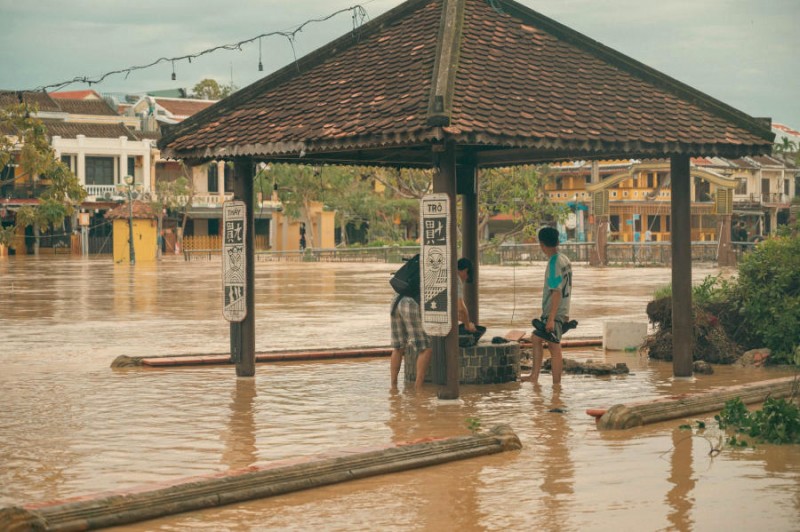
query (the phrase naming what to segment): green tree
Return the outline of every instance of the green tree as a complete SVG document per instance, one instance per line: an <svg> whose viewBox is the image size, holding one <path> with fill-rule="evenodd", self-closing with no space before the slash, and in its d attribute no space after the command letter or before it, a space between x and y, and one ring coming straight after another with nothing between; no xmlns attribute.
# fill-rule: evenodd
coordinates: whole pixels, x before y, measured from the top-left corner
<svg viewBox="0 0 800 532"><path fill-rule="evenodd" d="M491 217L500 214L508 214L512 220L512 227L510 231L498 236L493 244L498 245L506 240L533 238L543 222L551 220L563 221L567 214L567 206L550 202L544 188L549 178L546 167L522 166L508 168L488 169L481 172L480 179L479 210L479 234L482 234Z"/></svg>
<svg viewBox="0 0 800 532"><path fill-rule="evenodd" d="M211 100L218 100L227 97L235 91L234 85L221 85L215 80L210 78L206 78L197 83L192 90L192 95L194 98Z"/></svg>
<svg viewBox="0 0 800 532"><path fill-rule="evenodd" d="M46 128L42 122L35 117L36 109L21 103L0 109L0 168L14 161L20 166L20 173L0 184L5 185L17 180L39 181L45 188L38 198L38 204L23 207L17 213L14 226L0 230L0 244L8 245L18 229L32 224L36 239L33 251L38 254L39 234L42 228L63 226L64 219L75 212L75 206L80 204L86 196L86 192L70 169L55 157L55 153L49 144Z"/></svg>
<svg viewBox="0 0 800 532"><path fill-rule="evenodd" d="M165 208L168 212L177 213L181 218L181 230L178 236L182 249L182 239L188 219L188 211L192 204L194 195L193 181L191 175L191 170L186 164L181 161L180 163L183 175L171 180L159 180L156 185L158 198L158 202L154 202L153 206L157 213L162 213Z"/></svg>
<svg viewBox="0 0 800 532"><path fill-rule="evenodd" d="M365 224L369 224L375 213L380 210L380 199L372 187L372 173L367 169L352 167L326 167L324 172L325 182L324 194L325 204L336 211L336 222L340 230L343 245L348 245L347 226L351 225L357 229L361 229Z"/></svg>

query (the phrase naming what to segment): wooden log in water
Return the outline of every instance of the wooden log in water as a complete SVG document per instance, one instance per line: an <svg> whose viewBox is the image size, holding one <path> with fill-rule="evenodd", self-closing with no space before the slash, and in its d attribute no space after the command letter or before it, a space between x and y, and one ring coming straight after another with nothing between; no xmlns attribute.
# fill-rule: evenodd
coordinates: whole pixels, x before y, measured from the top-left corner
<svg viewBox="0 0 800 532"><path fill-rule="evenodd" d="M391 355L391 348L385 347L373 348L366 347L362 348L301 350L296 351L256 353L256 362L262 363L313 360L322 360L356 358L387 357ZM230 354L204 354L190 355L148 356L136 356L120 355L111 364L111 368L139 367L144 366L157 367L188 366L232 364Z"/></svg>
<svg viewBox="0 0 800 532"><path fill-rule="evenodd" d="M798 380L795 376L727 387L694 394L686 394L630 404L620 404L610 407L597 421L597 428L604 430L618 430L715 411L721 411L727 401L738 398L745 404L762 403L769 397L778 398L787 398L798 391ZM597 411L587 412L591 415L595 415Z"/></svg>
<svg viewBox="0 0 800 532"><path fill-rule="evenodd" d="M521 449L521 442L510 427L501 424L486 433L442 439L429 439L368 450L349 450L296 460L285 461L221 473L183 479L153 488L135 488L57 502L27 505L0 509L0 529L9 531L36 530L87 530L126 524L178 513L213 507L382 474L397 472L506 451Z"/></svg>

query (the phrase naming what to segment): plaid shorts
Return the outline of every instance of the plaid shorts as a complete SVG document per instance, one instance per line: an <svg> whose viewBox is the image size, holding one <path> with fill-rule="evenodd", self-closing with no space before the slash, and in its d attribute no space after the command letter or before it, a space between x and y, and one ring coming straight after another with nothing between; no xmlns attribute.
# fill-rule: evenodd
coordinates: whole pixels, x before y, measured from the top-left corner
<svg viewBox="0 0 800 532"><path fill-rule="evenodd" d="M397 349L403 349L410 343L415 347L418 352L427 349L431 347L430 339L423 329L421 314L419 304L412 298L402 296L395 311L391 316L391 347Z"/></svg>

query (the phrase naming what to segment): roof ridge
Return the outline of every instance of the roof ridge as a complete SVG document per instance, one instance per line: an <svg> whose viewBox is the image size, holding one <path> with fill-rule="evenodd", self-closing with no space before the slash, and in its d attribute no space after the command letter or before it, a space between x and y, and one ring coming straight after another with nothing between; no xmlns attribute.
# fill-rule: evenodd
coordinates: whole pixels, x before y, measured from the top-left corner
<svg viewBox="0 0 800 532"><path fill-rule="evenodd" d="M437 40L437 48L433 70L430 96L429 98L427 123L431 126L446 126L450 125L453 97L463 35L463 26L465 7L465 0L443 0L442 12L439 33Z"/></svg>

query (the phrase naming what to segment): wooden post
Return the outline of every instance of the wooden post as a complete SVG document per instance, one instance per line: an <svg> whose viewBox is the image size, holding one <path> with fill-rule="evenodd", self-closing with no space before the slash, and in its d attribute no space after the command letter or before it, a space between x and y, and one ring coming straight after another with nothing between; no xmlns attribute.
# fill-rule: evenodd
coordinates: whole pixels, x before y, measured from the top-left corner
<svg viewBox="0 0 800 532"><path fill-rule="evenodd" d="M724 214L720 216L718 239L719 244L717 260L720 267L736 266L736 257L732 247L731 238L731 230L732 214Z"/></svg>
<svg viewBox="0 0 800 532"><path fill-rule="evenodd" d="M672 331L673 353L673 373L675 377L691 377L693 369L693 340L691 234L691 200L690 161L687 155L671 156L671 166L672 272Z"/></svg>
<svg viewBox="0 0 800 532"><path fill-rule="evenodd" d="M471 319L475 324L479 323L479 262L480 256L479 252L478 217L478 179L477 168L474 164L457 166L457 192L462 195L462 256L471 260L473 267L473 278L472 283L464 283L464 299Z"/></svg>
<svg viewBox="0 0 800 532"><path fill-rule="evenodd" d="M231 346L239 349L236 365L236 375L240 377L251 377L255 375L255 282L254 235L255 231L254 222L254 195L253 190L254 168L253 161L249 158L235 159L234 174L234 199L244 201L246 209L245 268L246 280L245 291L247 313L245 319L238 324L231 323ZM233 335L238 335L238 341L234 339Z"/></svg>
<svg viewBox="0 0 800 532"><path fill-rule="evenodd" d="M446 373L446 380L445 387L439 391L438 396L442 399L457 399L459 395L459 379L460 375L458 333L457 296L457 238L455 208L456 184L456 151L454 142L447 142L444 151L438 154L438 167L434 172L433 187L434 193L447 193L450 202L449 209L451 213L450 222L448 229L451 261L450 268L450 283L449 290L452 328L449 334L444 337L444 342L434 342L434 344L443 344ZM434 351L434 360L438 359Z"/></svg>

